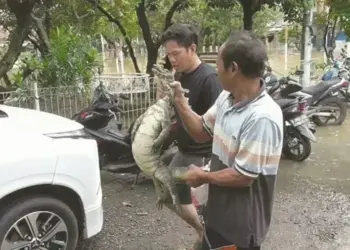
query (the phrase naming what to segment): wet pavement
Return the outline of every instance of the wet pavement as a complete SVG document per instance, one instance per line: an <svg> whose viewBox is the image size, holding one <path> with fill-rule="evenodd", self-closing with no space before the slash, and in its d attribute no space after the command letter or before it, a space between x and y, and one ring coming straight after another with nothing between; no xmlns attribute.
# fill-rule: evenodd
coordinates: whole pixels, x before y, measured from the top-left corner
<svg viewBox="0 0 350 250"><path fill-rule="evenodd" d="M308 160L301 163L282 159L278 177L272 224L267 238L262 249L267 250L281 249L286 250L299 249L297 250L329 249L350 250L350 119L349 117L342 126L324 127L317 127L316 137L318 141L312 144L312 153ZM102 172L103 180L105 217L104 231L92 239L81 244L79 250L90 250L94 249L106 250L123 249L127 250L148 249L183 249L190 246L195 239L195 233L178 218L166 209L158 212L155 206L155 197L151 180L145 179L133 190L128 189L132 182L132 176L117 176Z"/></svg>

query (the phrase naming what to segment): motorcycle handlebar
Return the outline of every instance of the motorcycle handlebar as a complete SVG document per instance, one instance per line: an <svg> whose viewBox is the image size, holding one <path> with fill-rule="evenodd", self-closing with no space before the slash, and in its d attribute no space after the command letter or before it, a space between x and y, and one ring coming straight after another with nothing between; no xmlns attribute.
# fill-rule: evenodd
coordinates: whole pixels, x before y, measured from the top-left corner
<svg viewBox="0 0 350 250"><path fill-rule="evenodd" d="M111 100L116 103L118 104L119 102L119 97L124 100L129 100L130 98L126 95L122 94L118 94L116 95L109 95L111 96Z"/></svg>
<svg viewBox="0 0 350 250"><path fill-rule="evenodd" d="M267 72L271 73L272 72L272 68L270 66L266 65L265 67Z"/></svg>
<svg viewBox="0 0 350 250"><path fill-rule="evenodd" d="M348 57L346 53L344 52L342 52L341 55L343 58L347 58Z"/></svg>
<svg viewBox="0 0 350 250"><path fill-rule="evenodd" d="M128 96L124 94L120 94L119 97L124 100L129 100L130 99L129 96Z"/></svg>
<svg viewBox="0 0 350 250"><path fill-rule="evenodd" d="M113 107L113 111L120 113L121 113L123 116L126 112L119 107L118 106L114 108Z"/></svg>

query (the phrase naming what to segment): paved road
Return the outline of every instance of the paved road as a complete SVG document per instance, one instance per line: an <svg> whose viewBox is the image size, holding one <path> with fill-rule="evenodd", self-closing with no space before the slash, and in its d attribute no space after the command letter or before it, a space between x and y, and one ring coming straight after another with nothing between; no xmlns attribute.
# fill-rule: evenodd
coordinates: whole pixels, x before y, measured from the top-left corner
<svg viewBox="0 0 350 250"><path fill-rule="evenodd" d="M334 127L318 128L316 135L319 141L313 145L313 152L309 159L302 163L293 162L286 160L282 160L278 178L272 226L264 245L262 249L275 250L294 250L333 249L346 250L350 249L350 157L350 120L347 120L341 127ZM133 191L127 188L131 183L130 176L119 176L103 173L104 204L105 210L105 223L103 232L94 238L81 244L79 250L106 250L123 249L127 250L148 249L156 250L165 249L183 249L190 246L195 238L195 233L179 219L167 210L159 212L155 209L155 197L151 181L145 179ZM130 203L130 206L125 206L124 202Z"/></svg>

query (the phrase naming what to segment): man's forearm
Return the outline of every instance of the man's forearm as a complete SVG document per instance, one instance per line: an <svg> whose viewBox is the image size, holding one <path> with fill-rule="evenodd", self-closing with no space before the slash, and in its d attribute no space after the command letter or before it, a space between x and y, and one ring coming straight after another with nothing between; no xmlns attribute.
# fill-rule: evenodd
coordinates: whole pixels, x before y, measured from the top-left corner
<svg viewBox="0 0 350 250"><path fill-rule="evenodd" d="M248 177L237 172L235 169L231 168L227 168L222 170L213 172L206 172L203 177L205 183L207 183L214 184L219 186L234 187L244 187L248 186L252 183L253 179L253 178Z"/></svg>
<svg viewBox="0 0 350 250"><path fill-rule="evenodd" d="M192 110L188 103L184 101L177 101L176 104L176 108L178 112L186 130L196 142L205 142L211 139L211 138L205 130L202 123L202 118Z"/></svg>

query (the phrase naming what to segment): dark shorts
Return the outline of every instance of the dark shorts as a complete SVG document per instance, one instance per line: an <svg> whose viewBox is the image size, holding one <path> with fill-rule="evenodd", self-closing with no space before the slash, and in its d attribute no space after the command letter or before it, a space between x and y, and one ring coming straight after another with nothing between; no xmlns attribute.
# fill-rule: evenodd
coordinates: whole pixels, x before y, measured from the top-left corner
<svg viewBox="0 0 350 250"><path fill-rule="evenodd" d="M175 167L183 167L188 166L192 164L199 166L201 166L205 165L209 161L208 157L206 157L198 155L186 154L179 151L178 151L173 158L169 165L170 168ZM191 189L189 185L185 184L177 184L176 186L179 196L180 202L183 206L184 205L192 204Z"/></svg>
<svg viewBox="0 0 350 250"><path fill-rule="evenodd" d="M225 239L219 234L213 230L207 227L206 228L206 234L209 241L211 245L211 249L208 245L206 241L207 240L203 240L202 245L202 250L207 250L214 249L226 246L234 245L232 242L228 241ZM237 247L237 250L260 250L260 247L256 247L252 246L247 248Z"/></svg>

